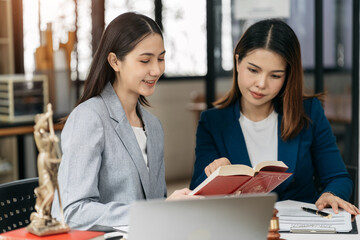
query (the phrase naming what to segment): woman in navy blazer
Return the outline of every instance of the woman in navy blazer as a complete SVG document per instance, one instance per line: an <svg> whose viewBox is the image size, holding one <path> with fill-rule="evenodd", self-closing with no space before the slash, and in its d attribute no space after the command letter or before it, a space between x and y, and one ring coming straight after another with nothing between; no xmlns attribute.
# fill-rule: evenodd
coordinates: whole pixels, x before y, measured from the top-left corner
<svg viewBox="0 0 360 240"><path fill-rule="evenodd" d="M196 160L190 188L193 189L220 166L231 164L244 164L250 166L265 160L277 160L282 161L290 168L286 171L294 174L274 190L278 194L279 200L289 199L313 203L320 209L330 206L337 212L339 206L355 215L359 213L358 209L348 202L352 191L352 182L345 167L338 149L329 123L325 116L320 102L316 96L304 96L303 91L303 75L299 42L293 30L285 23L279 20L271 19L258 22L251 26L243 35L234 50L233 86L225 96L214 103L216 108L205 111L201 115L197 130L196 141ZM323 190L318 193L314 178L318 179Z"/></svg>

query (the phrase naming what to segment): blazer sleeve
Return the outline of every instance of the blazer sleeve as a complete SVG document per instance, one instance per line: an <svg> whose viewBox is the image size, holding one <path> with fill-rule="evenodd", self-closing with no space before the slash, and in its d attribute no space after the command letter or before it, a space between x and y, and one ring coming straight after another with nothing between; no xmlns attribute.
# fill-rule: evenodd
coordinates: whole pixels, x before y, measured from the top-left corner
<svg viewBox="0 0 360 240"><path fill-rule="evenodd" d="M80 106L70 115L62 132L61 140L63 155L59 170L58 176L60 188L60 194L64 210L65 220L71 227L82 230L108 230L109 227L114 226L127 225L128 213L129 206L120 202L111 202L104 204L99 201L100 197L98 186L99 180L99 173L102 161L102 153L104 146L104 127L100 116L94 110Z"/></svg>
<svg viewBox="0 0 360 240"><path fill-rule="evenodd" d="M317 98L312 99L311 114L311 118L314 129L313 134L314 140L312 146L312 151L313 163L318 174L320 183L323 187L323 192L330 192L343 199L348 201L352 192L352 181L347 171L337 146L335 137L332 131L331 126L325 115L320 102Z"/></svg>
<svg viewBox="0 0 360 240"><path fill-rule="evenodd" d="M216 159L220 158L220 154L217 148L214 137L214 130L211 126L214 124L213 119L208 117L208 111L206 111L201 113L200 119L198 125L196 135L196 147L195 151L196 155L196 160L194 165L194 169L192 179L190 185L190 190L195 188L204 181L207 177L204 170L207 165L208 165Z"/></svg>

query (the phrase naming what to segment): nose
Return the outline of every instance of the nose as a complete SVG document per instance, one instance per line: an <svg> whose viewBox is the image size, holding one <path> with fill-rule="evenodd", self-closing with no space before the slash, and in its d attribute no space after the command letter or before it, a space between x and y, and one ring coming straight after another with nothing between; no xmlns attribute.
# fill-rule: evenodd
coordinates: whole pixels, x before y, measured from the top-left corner
<svg viewBox="0 0 360 240"><path fill-rule="evenodd" d="M265 74L261 74L260 76L259 74L259 77L256 82L256 87L261 88L261 89L265 88L266 84L266 78L267 78Z"/></svg>
<svg viewBox="0 0 360 240"><path fill-rule="evenodd" d="M158 76L162 74L164 70L163 63L164 62L160 62L156 61L158 62L153 63L150 70L150 75L153 76Z"/></svg>

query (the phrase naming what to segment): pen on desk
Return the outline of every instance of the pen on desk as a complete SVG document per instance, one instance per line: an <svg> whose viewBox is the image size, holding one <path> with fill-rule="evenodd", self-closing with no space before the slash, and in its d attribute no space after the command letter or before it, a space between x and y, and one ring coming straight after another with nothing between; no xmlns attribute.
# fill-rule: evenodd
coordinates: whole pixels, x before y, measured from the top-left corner
<svg viewBox="0 0 360 240"><path fill-rule="evenodd" d="M315 214L322 217L330 219L332 218L332 215L329 213L327 213L319 210L303 207L301 207L302 209L303 210L310 213Z"/></svg>

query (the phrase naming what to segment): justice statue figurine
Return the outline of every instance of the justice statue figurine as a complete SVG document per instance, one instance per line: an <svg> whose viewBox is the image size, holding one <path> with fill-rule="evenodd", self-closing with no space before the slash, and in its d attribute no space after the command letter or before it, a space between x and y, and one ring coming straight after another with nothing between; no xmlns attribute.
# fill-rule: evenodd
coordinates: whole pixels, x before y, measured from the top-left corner
<svg viewBox="0 0 360 240"><path fill-rule="evenodd" d="M62 217L61 222L51 217L51 208L55 192L55 188L59 194L59 187L57 179L58 167L61 160L61 153L59 147L59 140L54 131L53 120L53 112L50 102L47 106L47 111L41 114L37 114L35 118L34 135L35 142L39 152L37 160L39 180L39 187L35 188L35 193L37 197L35 208L36 212L33 212L30 217L31 222L27 227L28 232L40 236L50 235L60 233L69 232L70 230L69 226L64 222L63 211L60 212ZM61 209L62 210L61 200L59 195L59 201Z"/></svg>

